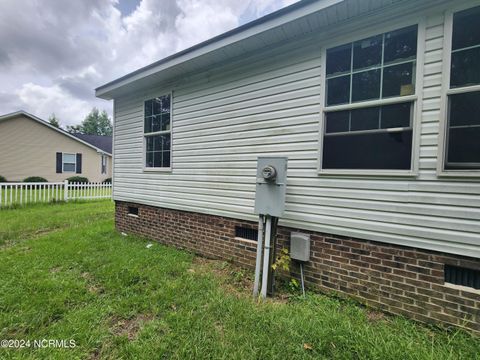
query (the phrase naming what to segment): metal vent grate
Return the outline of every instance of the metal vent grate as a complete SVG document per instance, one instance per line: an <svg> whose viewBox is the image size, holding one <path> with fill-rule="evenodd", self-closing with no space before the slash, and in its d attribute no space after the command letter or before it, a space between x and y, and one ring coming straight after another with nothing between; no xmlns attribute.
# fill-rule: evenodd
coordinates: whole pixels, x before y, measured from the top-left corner
<svg viewBox="0 0 480 360"><path fill-rule="evenodd" d="M449 265L445 265L444 273L445 278L445 282L453 284L458 285L464 286L476 289L480 289L480 270L474 270L455 266Z"/></svg>
<svg viewBox="0 0 480 360"><path fill-rule="evenodd" d="M235 226L235 236L240 238L247 239L255 241L257 241L258 235L258 230L256 229L248 228L239 226Z"/></svg>

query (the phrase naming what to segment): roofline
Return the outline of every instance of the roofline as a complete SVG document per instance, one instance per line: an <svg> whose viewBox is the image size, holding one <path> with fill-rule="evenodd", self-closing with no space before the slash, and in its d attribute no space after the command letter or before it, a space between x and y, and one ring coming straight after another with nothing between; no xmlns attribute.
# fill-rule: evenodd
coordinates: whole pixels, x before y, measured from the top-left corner
<svg viewBox="0 0 480 360"><path fill-rule="evenodd" d="M281 17L296 10L300 9L312 4L317 3L322 4L321 8L325 8L345 0L301 0L284 8L283 8L228 31L202 42L183 50L166 57L160 60L138 69L125 75L96 88L95 91L97 97L101 97L106 93L108 88L153 68L167 63L206 47L233 36L245 32L250 29Z"/></svg>
<svg viewBox="0 0 480 360"><path fill-rule="evenodd" d="M15 112L2 115L0 115L0 121L5 120L11 119L20 116L24 116L38 122L43 125L48 127L53 130L57 131L64 135L81 143L87 146L96 150L97 152L112 156L112 154L97 147L89 143L78 138L64 130L56 127L52 125L46 121L42 119L23 110L20 110Z"/></svg>

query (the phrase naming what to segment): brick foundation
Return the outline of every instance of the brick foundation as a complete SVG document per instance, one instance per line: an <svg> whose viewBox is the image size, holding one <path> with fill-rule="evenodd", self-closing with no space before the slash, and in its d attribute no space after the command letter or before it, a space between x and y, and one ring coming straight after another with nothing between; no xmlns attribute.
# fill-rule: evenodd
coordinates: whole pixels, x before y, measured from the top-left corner
<svg viewBox="0 0 480 360"><path fill-rule="evenodd" d="M305 265L306 284L327 292L333 291L354 298L367 305L389 313L403 315L424 323L439 323L464 327L480 333L480 291L470 290L444 284L444 265L448 264L480 270L480 260L454 255L364 240L354 239L283 227L278 227L277 248L289 247L290 231L300 231L311 234L311 261ZM255 266L256 242L235 238L235 226L256 228L257 224L251 222L216 216L121 202L116 201L116 226L119 231L138 234L158 241L162 243L189 250L206 257L231 261L242 266L251 268ZM128 206L135 206L139 208L139 217L128 215ZM298 277L298 271L294 267L293 274Z"/></svg>

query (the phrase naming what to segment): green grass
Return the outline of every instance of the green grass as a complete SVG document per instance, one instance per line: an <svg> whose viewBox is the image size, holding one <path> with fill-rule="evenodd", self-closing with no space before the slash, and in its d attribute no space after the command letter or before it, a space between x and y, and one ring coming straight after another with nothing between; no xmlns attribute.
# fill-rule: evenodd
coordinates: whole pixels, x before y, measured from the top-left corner
<svg viewBox="0 0 480 360"><path fill-rule="evenodd" d="M148 241L132 236L125 237L115 232L113 226L113 204L109 201L45 205L0 211L0 287L0 339L74 339L77 347L68 349L0 349L0 358L61 359L103 358L108 359L149 359L156 358L201 359L223 358L244 359L293 359L297 358L348 359L480 359L480 340L462 331L448 332L427 328L398 317L374 316L365 309L352 303L321 295L310 294L304 299L300 297L256 303L250 296L248 273L222 262L203 261L186 252L156 244L147 249Z"/></svg>

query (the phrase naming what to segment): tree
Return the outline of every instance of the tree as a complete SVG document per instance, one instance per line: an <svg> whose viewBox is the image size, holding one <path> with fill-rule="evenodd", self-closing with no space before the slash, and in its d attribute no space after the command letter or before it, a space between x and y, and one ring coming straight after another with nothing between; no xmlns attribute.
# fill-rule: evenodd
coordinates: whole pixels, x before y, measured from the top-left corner
<svg viewBox="0 0 480 360"><path fill-rule="evenodd" d="M71 133L79 133L86 134L95 135L112 136L112 124L110 119L106 111L104 110L100 112L95 106L91 111L85 118L80 125L67 126L67 131Z"/></svg>
<svg viewBox="0 0 480 360"><path fill-rule="evenodd" d="M52 113L49 118L48 121L51 125L57 128L61 128L60 123L60 122L56 117L55 113Z"/></svg>

